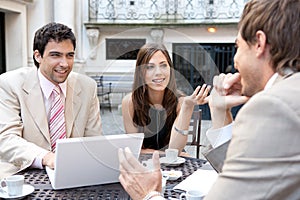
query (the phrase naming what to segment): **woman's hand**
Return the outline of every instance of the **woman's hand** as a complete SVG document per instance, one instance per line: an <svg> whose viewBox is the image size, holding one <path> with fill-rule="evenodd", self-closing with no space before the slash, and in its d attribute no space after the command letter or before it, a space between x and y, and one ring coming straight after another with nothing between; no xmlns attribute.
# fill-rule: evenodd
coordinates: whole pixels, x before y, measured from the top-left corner
<svg viewBox="0 0 300 200"><path fill-rule="evenodd" d="M192 95L184 97L184 103L190 106L201 105L207 103L208 103L208 95L211 88L211 86L209 85L203 84L202 87L200 86L197 87L194 91Z"/></svg>

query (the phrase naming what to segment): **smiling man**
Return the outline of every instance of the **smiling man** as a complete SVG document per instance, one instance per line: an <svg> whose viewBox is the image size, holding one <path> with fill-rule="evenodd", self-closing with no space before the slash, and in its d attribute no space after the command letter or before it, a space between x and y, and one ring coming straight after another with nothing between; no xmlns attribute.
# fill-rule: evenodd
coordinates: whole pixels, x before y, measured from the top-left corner
<svg viewBox="0 0 300 200"><path fill-rule="evenodd" d="M25 67L5 73L0 76L0 167L0 179L30 167L35 168L42 168L45 166L54 167L56 140L60 138L91 136L101 135L102 131L97 92L96 82L87 76L81 75L72 71L74 60L76 44L76 39L71 29L63 24L55 23L49 23L36 31L33 46L33 59L36 67Z"/></svg>

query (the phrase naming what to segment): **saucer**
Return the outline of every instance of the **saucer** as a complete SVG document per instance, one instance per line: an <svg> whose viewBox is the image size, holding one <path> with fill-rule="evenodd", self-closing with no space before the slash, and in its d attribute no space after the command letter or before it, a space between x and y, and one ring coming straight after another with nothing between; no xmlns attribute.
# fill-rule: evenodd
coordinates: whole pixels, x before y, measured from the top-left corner
<svg viewBox="0 0 300 200"><path fill-rule="evenodd" d="M28 195L32 193L33 191L34 193L34 188L33 186L28 184L24 184L23 186L23 190L21 195L13 196L8 195L6 186L1 189L0 190L0 198L9 199L14 199L23 198Z"/></svg>
<svg viewBox="0 0 300 200"><path fill-rule="evenodd" d="M180 177L181 177L183 173L181 172L183 171L178 171L173 170L169 171L162 171L163 176L164 175L166 175L170 178L167 179L172 181L175 180L176 180Z"/></svg>
<svg viewBox="0 0 300 200"><path fill-rule="evenodd" d="M180 157L176 158L178 159L172 162L168 162L167 158L165 157L161 157L160 159L160 163L164 165L173 166L177 166L185 162L185 158Z"/></svg>

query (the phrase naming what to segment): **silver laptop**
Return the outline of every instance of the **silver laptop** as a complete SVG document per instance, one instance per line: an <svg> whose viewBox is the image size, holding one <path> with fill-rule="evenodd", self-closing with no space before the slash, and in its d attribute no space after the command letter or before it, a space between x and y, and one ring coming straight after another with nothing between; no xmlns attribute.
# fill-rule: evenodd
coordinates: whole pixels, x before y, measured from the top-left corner
<svg viewBox="0 0 300 200"><path fill-rule="evenodd" d="M56 146L56 154L55 169L53 170L47 167L46 170L53 189L60 189L77 187L118 182L119 170L118 149L128 147L129 147L137 159L139 156L144 136L143 132L135 134L128 134L112 135L91 137L71 138L58 140Z"/></svg>

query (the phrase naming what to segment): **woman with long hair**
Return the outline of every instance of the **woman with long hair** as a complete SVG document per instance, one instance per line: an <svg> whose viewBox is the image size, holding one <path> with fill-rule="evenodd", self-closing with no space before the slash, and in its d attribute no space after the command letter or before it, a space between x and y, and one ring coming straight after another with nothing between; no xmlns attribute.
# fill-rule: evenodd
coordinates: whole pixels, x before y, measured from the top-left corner
<svg viewBox="0 0 300 200"><path fill-rule="evenodd" d="M156 43L147 43L138 52L134 77L133 92L125 96L122 101L122 108L123 120L126 133L134 133L141 132L145 134L142 149L142 153L151 153L155 150L163 150L167 148L176 148L181 152L186 145L187 139L186 131L189 127L190 121L195 105L198 105L207 103L207 97L210 87L205 84L202 87L198 86L191 96L186 96L177 89L176 85L174 67L166 47L162 44Z"/></svg>

